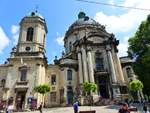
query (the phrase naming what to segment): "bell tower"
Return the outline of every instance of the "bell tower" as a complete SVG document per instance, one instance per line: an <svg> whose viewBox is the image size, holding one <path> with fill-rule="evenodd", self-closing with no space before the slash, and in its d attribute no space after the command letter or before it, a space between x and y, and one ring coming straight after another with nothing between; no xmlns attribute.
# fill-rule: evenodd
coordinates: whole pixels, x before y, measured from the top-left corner
<svg viewBox="0 0 150 113"><path fill-rule="evenodd" d="M16 108L19 109L23 104L20 103L24 103L24 105L27 105L28 101L27 101L29 97L33 96L32 94L35 87L46 82L46 75L47 59L45 53L46 39L46 35L48 31L47 28L45 19L39 14L37 12L32 12L28 15L23 18L20 23L20 32L18 41L17 46L12 49L11 55L9 59L8 58L9 63L6 80L6 88L10 89L5 93L9 99L12 95L16 95L14 99L15 100L20 100L21 102L16 101ZM34 97L37 98L37 103L40 104L42 100L42 96L38 94L35 94Z"/></svg>
<svg viewBox="0 0 150 113"><path fill-rule="evenodd" d="M34 57L35 56L39 55L38 53L42 53L44 56L45 51L46 41L47 28L45 20L41 15L36 12L31 12L31 14L27 16L26 16L21 20L20 25L20 33L18 42L16 50L17 54L24 54L24 53L32 56L34 53ZM36 54L37 52L37 55L35 55Z"/></svg>

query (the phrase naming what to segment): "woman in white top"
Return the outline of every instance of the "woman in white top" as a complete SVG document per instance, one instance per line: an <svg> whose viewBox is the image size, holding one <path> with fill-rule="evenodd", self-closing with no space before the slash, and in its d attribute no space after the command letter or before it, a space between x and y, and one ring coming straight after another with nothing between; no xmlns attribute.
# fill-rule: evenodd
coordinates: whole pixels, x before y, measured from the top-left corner
<svg viewBox="0 0 150 113"><path fill-rule="evenodd" d="M9 105L7 109L7 113L12 113L13 111L13 105L11 105L13 104Z"/></svg>

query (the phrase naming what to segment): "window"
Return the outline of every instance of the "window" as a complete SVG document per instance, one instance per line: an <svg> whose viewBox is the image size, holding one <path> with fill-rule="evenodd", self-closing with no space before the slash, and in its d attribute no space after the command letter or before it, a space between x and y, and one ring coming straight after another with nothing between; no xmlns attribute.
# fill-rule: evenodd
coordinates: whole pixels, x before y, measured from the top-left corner
<svg viewBox="0 0 150 113"><path fill-rule="evenodd" d="M67 70L67 80L72 80L72 70Z"/></svg>
<svg viewBox="0 0 150 113"><path fill-rule="evenodd" d="M102 55L101 53L96 53L95 56L96 70L99 71L103 71L104 69L104 67Z"/></svg>
<svg viewBox="0 0 150 113"><path fill-rule="evenodd" d="M44 33L43 42L43 46L45 43L45 39L46 37Z"/></svg>
<svg viewBox="0 0 150 113"><path fill-rule="evenodd" d="M1 87L4 87L6 82L5 78L4 80L3 78L1 81Z"/></svg>
<svg viewBox="0 0 150 113"><path fill-rule="evenodd" d="M21 73L20 81L26 81L27 71L27 69L23 69L22 68Z"/></svg>
<svg viewBox="0 0 150 113"><path fill-rule="evenodd" d="M31 26L29 29L28 27L27 33L27 37L26 41L33 41L33 34L34 30Z"/></svg>
<svg viewBox="0 0 150 113"><path fill-rule="evenodd" d="M72 43L70 41L69 46L69 52L71 52L72 48Z"/></svg>
<svg viewBox="0 0 150 113"><path fill-rule="evenodd" d="M52 75L51 78L51 83L52 85L56 85L56 75Z"/></svg>
<svg viewBox="0 0 150 113"><path fill-rule="evenodd" d="M51 102L56 102L56 92L51 92L50 95Z"/></svg>
<svg viewBox="0 0 150 113"><path fill-rule="evenodd" d="M131 77L131 68L129 66L127 69L126 67L127 76L130 77Z"/></svg>

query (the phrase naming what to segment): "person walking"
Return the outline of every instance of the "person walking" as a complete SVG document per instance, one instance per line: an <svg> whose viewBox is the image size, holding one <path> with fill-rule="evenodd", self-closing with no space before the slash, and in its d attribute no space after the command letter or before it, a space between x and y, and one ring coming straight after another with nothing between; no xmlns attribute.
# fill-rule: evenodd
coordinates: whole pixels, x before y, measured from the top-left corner
<svg viewBox="0 0 150 113"><path fill-rule="evenodd" d="M41 103L38 109L39 109L40 113L42 113L42 103Z"/></svg>
<svg viewBox="0 0 150 113"><path fill-rule="evenodd" d="M78 102L76 102L73 104L74 112L74 113L78 113Z"/></svg>
<svg viewBox="0 0 150 113"><path fill-rule="evenodd" d="M121 109L119 109L118 113L130 113L128 106L128 104L127 103L123 103Z"/></svg>
<svg viewBox="0 0 150 113"><path fill-rule="evenodd" d="M141 113L150 113L148 110L148 107L144 105L143 108L143 112Z"/></svg>
<svg viewBox="0 0 150 113"><path fill-rule="evenodd" d="M10 104L9 106L8 104L7 113L13 113L13 104Z"/></svg>

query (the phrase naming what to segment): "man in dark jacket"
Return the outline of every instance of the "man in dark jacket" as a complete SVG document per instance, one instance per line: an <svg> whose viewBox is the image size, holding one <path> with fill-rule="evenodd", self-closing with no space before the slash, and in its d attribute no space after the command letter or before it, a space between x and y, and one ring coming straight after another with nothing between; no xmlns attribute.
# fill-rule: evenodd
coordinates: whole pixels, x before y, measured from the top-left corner
<svg viewBox="0 0 150 113"><path fill-rule="evenodd" d="M127 103L123 103L121 109L120 108L118 113L130 113L128 106L128 104Z"/></svg>

